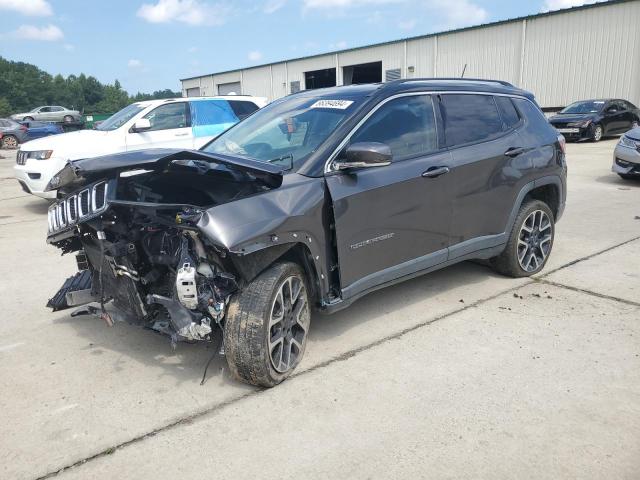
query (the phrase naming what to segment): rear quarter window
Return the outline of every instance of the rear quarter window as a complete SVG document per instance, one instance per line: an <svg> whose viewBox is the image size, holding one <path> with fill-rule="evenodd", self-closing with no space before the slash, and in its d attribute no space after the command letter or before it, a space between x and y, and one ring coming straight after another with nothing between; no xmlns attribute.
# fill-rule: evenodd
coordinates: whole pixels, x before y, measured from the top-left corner
<svg viewBox="0 0 640 480"><path fill-rule="evenodd" d="M260 108L257 105L251 102L247 101L230 100L228 102L236 115L241 120L252 114L254 112Z"/></svg>
<svg viewBox="0 0 640 480"><path fill-rule="evenodd" d="M454 146L480 142L489 140L503 134L503 123L492 95L457 94L448 94L442 96L442 100L446 142L448 146Z"/></svg>
<svg viewBox="0 0 640 480"><path fill-rule="evenodd" d="M520 118L518 113L511 99L508 97L495 96L495 100L502 119L502 124L503 130L509 130L514 127L520 122Z"/></svg>

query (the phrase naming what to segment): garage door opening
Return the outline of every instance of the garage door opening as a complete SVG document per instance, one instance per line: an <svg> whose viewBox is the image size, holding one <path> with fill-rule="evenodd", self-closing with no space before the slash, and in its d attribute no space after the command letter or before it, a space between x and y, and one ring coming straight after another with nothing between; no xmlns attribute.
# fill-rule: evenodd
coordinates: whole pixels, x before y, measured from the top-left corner
<svg viewBox="0 0 640 480"><path fill-rule="evenodd" d="M344 85L382 82L382 61L343 67L343 81Z"/></svg>
<svg viewBox="0 0 640 480"><path fill-rule="evenodd" d="M309 90L309 89L313 89L331 87L336 86L336 68L330 69L325 69L307 72L305 72L305 88Z"/></svg>
<svg viewBox="0 0 640 480"><path fill-rule="evenodd" d="M232 82L230 83L218 84L218 95L233 95L231 94L240 95L241 93L241 82Z"/></svg>

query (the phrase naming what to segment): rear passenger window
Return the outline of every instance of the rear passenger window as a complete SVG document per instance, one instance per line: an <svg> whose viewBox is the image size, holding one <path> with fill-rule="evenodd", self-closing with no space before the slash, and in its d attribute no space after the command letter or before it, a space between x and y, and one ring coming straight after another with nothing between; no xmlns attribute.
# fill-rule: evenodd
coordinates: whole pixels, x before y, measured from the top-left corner
<svg viewBox="0 0 640 480"><path fill-rule="evenodd" d="M502 124L503 130L508 130L512 128L519 123L520 119L518 113L509 97L496 96L494 97L500 113L502 120Z"/></svg>
<svg viewBox="0 0 640 480"><path fill-rule="evenodd" d="M499 114L493 97L488 95L458 94L442 95L444 109L445 133L447 145L451 146L484 141L497 137L503 133L502 121Z"/></svg>
<svg viewBox="0 0 640 480"><path fill-rule="evenodd" d="M401 160L429 153L437 150L437 143L436 126L431 96L426 95L402 97L392 100L385 104L376 111L351 138L350 143L365 142L380 142L388 145L391 149L394 161Z"/></svg>
<svg viewBox="0 0 640 480"><path fill-rule="evenodd" d="M191 102L191 120L194 137L213 136L218 135L238 122L239 118L228 101L221 99L215 99L211 100L195 100Z"/></svg>
<svg viewBox="0 0 640 480"><path fill-rule="evenodd" d="M258 110L258 106L251 102L243 101L232 100L228 101L236 115L241 120L245 118L250 115L257 110Z"/></svg>

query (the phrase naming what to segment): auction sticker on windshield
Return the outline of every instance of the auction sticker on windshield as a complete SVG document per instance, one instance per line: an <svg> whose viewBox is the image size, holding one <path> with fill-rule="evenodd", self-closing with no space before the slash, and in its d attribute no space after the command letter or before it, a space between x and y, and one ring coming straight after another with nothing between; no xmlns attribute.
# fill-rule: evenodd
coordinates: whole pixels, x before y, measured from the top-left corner
<svg viewBox="0 0 640 480"><path fill-rule="evenodd" d="M319 100L314 103L310 108L312 109L317 108L324 108L345 110L347 108L353 103L353 101L345 100L330 100L324 99L326 100Z"/></svg>

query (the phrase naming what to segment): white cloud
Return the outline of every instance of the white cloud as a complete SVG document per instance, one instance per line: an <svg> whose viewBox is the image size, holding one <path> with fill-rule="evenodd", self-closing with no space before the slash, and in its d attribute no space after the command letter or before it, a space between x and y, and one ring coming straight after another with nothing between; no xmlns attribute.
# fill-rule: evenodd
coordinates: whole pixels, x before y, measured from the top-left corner
<svg viewBox="0 0 640 480"><path fill-rule="evenodd" d="M416 23L416 20L411 19L409 20L399 21L398 23L398 27L402 30L411 30L415 27Z"/></svg>
<svg viewBox="0 0 640 480"><path fill-rule="evenodd" d="M400 3L404 0L303 0L304 7L310 9L325 9L346 8L373 5L377 5L397 3Z"/></svg>
<svg viewBox="0 0 640 480"><path fill-rule="evenodd" d="M142 66L142 62L140 60L136 59L130 59L127 64L129 68L138 68Z"/></svg>
<svg viewBox="0 0 640 480"><path fill-rule="evenodd" d="M344 49L347 47L347 42L343 40L342 40L335 43L330 44L329 47L329 48L334 50L337 49L339 50Z"/></svg>
<svg viewBox="0 0 640 480"><path fill-rule="evenodd" d="M598 1L604 1L602 0L593 1L575 0L546 0L542 9L543 12L562 9L594 3L598 3Z"/></svg>
<svg viewBox="0 0 640 480"><path fill-rule="evenodd" d="M204 25L221 25L225 22L230 12L229 7L219 3L206 2L199 0L159 0L155 3L149 4L144 4L137 10L137 16L151 23L161 23L180 22L195 26Z"/></svg>
<svg viewBox="0 0 640 480"><path fill-rule="evenodd" d="M198 47L194 46L192 46L187 49L188 53L194 53L198 51Z"/></svg>
<svg viewBox="0 0 640 480"><path fill-rule="evenodd" d="M282 8L286 4L287 0L267 0L265 4L264 3L263 11L264 13L271 14Z"/></svg>
<svg viewBox="0 0 640 480"><path fill-rule="evenodd" d="M53 10L48 1L44 0L0 0L0 10L6 10L15 11L28 16L49 16L53 14Z"/></svg>
<svg viewBox="0 0 640 480"><path fill-rule="evenodd" d="M62 39L64 35L61 29L54 25L50 24L48 26L40 28L32 25L22 25L11 35L17 38L26 40L47 41L57 41Z"/></svg>
<svg viewBox="0 0 640 480"><path fill-rule="evenodd" d="M262 53L259 51L251 51L250 53L249 51L248 57L249 61L254 62L256 62L262 59L263 57Z"/></svg>
<svg viewBox="0 0 640 480"><path fill-rule="evenodd" d="M455 28L480 24L487 21L489 14L485 9L468 0L430 0L428 6L435 12L437 12L444 17L445 21L441 28Z"/></svg>
<svg viewBox="0 0 640 480"><path fill-rule="evenodd" d="M75 50L75 46L67 43L68 44L64 44L63 47L66 51L73 51Z"/></svg>

